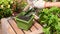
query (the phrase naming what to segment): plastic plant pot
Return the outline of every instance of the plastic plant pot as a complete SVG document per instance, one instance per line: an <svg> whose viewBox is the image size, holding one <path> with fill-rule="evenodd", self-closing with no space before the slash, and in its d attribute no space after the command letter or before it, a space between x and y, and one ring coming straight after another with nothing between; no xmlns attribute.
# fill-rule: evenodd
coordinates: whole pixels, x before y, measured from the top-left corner
<svg viewBox="0 0 60 34"><path fill-rule="evenodd" d="M32 15L24 15L27 13L24 12L20 13L17 17L16 15L15 19L17 23L17 26L20 28L24 30L28 30L32 25L33 24L33 20L34 16Z"/></svg>

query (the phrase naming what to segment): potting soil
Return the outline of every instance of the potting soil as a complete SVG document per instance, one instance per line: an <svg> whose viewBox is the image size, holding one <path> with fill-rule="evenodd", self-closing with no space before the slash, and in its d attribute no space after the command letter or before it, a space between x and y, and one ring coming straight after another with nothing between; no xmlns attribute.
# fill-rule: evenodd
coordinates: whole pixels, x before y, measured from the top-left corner
<svg viewBox="0 0 60 34"><path fill-rule="evenodd" d="M30 21L28 20L32 17L28 16L19 16L18 18L26 21Z"/></svg>

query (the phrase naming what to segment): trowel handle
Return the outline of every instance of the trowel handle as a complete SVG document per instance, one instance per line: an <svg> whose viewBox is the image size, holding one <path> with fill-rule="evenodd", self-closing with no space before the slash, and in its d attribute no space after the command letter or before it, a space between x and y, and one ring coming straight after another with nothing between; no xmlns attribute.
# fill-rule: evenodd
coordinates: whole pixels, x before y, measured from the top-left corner
<svg viewBox="0 0 60 34"><path fill-rule="evenodd" d="M34 19L38 20L40 18L36 15L34 14L33 13Z"/></svg>
<svg viewBox="0 0 60 34"><path fill-rule="evenodd" d="M23 11L27 11L30 7L30 4L28 4L24 9Z"/></svg>

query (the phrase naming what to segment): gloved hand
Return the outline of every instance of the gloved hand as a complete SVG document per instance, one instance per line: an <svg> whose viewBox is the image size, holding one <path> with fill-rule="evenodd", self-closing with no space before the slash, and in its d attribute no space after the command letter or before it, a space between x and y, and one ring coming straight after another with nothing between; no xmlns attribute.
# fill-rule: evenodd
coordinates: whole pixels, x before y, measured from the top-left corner
<svg viewBox="0 0 60 34"><path fill-rule="evenodd" d="M29 4L33 7L40 8L44 8L45 2L46 1L40 0L27 0L28 4Z"/></svg>

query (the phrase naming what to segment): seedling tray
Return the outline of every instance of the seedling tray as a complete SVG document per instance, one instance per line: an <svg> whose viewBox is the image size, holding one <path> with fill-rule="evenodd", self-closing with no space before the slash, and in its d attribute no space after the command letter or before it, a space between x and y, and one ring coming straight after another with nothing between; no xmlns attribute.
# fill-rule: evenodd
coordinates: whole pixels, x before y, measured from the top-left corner
<svg viewBox="0 0 60 34"><path fill-rule="evenodd" d="M17 23L17 26L22 29L27 30L32 26L33 22L33 20L34 16L32 15L24 15L27 13L23 12L21 13L17 16L16 15L15 19Z"/></svg>

